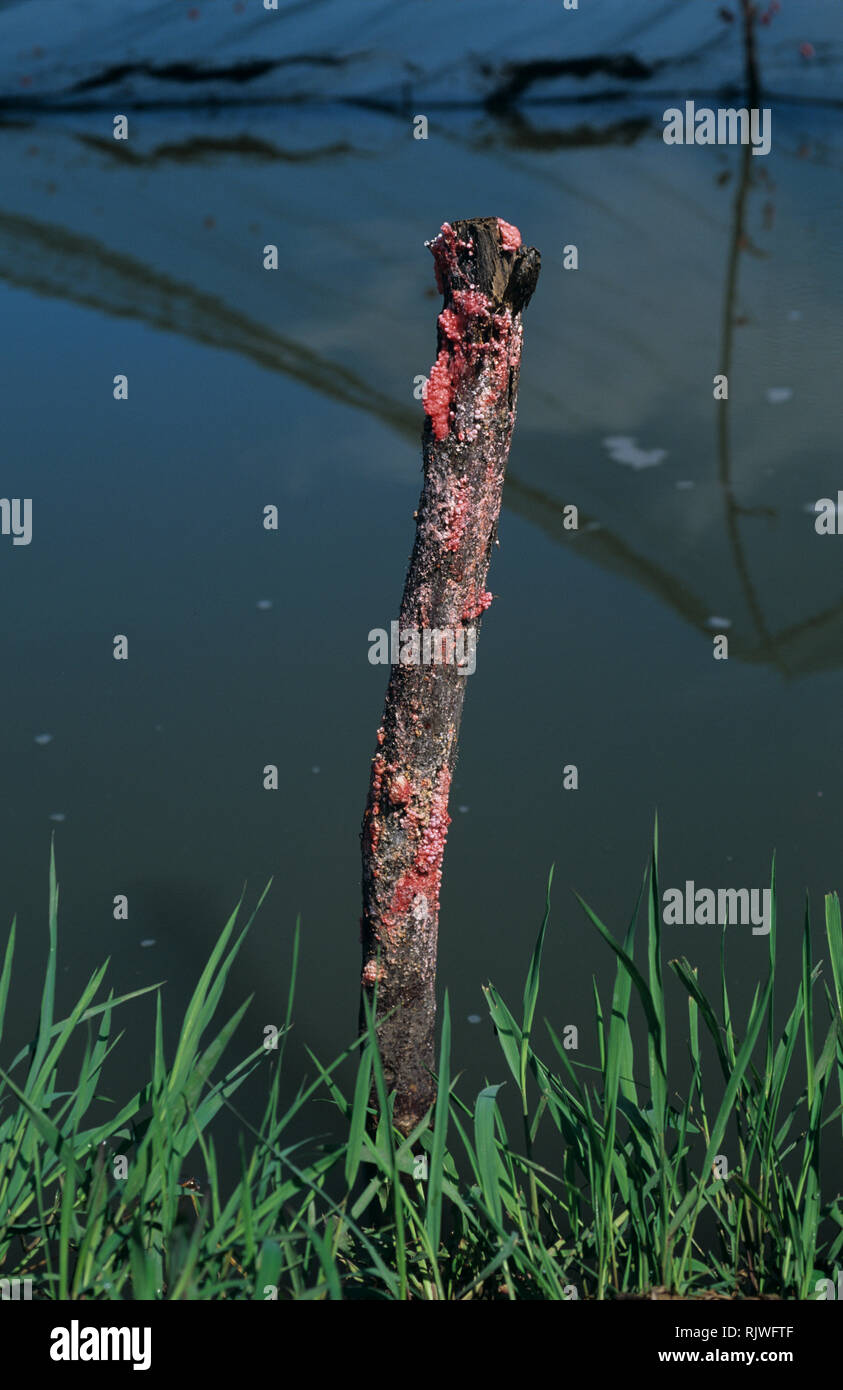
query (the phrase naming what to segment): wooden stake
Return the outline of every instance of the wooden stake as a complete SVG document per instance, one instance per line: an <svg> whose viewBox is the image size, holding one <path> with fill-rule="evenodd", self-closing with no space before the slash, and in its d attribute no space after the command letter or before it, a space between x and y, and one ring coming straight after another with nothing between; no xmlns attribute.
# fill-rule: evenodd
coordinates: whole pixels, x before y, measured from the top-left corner
<svg viewBox="0 0 843 1390"><path fill-rule="evenodd" d="M417 531L400 610L401 663L392 665L362 830L363 884L363 989L377 998L378 1039L388 1087L395 1092L394 1124L407 1134L434 1101L435 978L441 874L448 824L448 801L466 685L472 670L480 617L493 598L484 588L500 510L502 490L515 417L523 332L521 314L537 283L540 253L522 246L519 230L495 217L446 223L430 244L444 307L438 318L438 351L424 395L423 488L417 515Z"/></svg>

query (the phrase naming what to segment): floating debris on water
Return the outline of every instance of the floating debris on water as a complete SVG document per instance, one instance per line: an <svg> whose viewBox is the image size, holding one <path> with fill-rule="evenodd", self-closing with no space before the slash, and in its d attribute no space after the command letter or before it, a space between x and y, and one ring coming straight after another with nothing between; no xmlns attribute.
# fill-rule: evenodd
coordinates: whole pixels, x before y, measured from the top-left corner
<svg viewBox="0 0 843 1390"><path fill-rule="evenodd" d="M311 769L312 774L316 775L320 773L321 770L319 765L313 765Z"/></svg>
<svg viewBox="0 0 843 1390"><path fill-rule="evenodd" d="M271 609L273 606L273 601L269 599L262 599L257 602L256 606L258 609L263 611Z"/></svg>
<svg viewBox="0 0 843 1390"><path fill-rule="evenodd" d="M682 480L676 482L675 486L677 490L685 490L692 489L696 486L693 480Z"/></svg>
<svg viewBox="0 0 843 1390"><path fill-rule="evenodd" d="M772 388L768 388L765 394L768 403L775 404L783 403L791 399L793 395L793 388L785 387L776 387Z"/></svg>
<svg viewBox="0 0 843 1390"><path fill-rule="evenodd" d="M141 940L140 945L142 947L153 947L156 943L156 939L152 938L148 938Z"/></svg>
<svg viewBox="0 0 843 1390"><path fill-rule="evenodd" d="M726 617L712 616L706 619L706 626L710 628L728 628L732 626L732 620Z"/></svg>
<svg viewBox="0 0 843 1390"><path fill-rule="evenodd" d="M467 1021L472 1024L478 1024L482 1022L482 1016L476 1014L472 1014L467 1016Z"/></svg>
<svg viewBox="0 0 843 1390"><path fill-rule="evenodd" d="M632 437L622 436L613 436L604 438L603 443L615 462L630 466L637 470L644 468L659 465L667 456L667 451L663 449L645 450L638 447Z"/></svg>
<svg viewBox="0 0 843 1390"><path fill-rule="evenodd" d="M469 812L470 808L468 805L459 805L458 808L459 813L465 814Z"/></svg>
<svg viewBox="0 0 843 1390"><path fill-rule="evenodd" d="M59 813L50 813L49 820L56 822L64 822L66 818L65 813Z"/></svg>
<svg viewBox="0 0 843 1390"><path fill-rule="evenodd" d="M48 732L34 736L34 742L40 746L45 746L52 741L54 736Z"/></svg>

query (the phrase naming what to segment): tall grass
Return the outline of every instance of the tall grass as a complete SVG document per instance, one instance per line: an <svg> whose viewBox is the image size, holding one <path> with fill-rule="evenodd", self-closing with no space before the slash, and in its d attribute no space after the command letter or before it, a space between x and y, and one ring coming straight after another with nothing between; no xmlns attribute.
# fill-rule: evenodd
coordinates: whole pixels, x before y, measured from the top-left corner
<svg viewBox="0 0 843 1390"><path fill-rule="evenodd" d="M742 1023L733 1016L727 984L724 931L716 1007L685 957L668 963L687 1000L687 1062L669 1042L663 971L657 833L648 870L622 940L581 902L615 969L608 1011L593 986L598 1065L577 1063L549 1024L536 1026L543 950L550 919L550 888L517 1018L491 983L484 992L501 1051L501 1075L468 1105L458 1096L453 1077L448 997L442 1010L437 1099L431 1114L407 1138L395 1130L370 1012L364 1034L329 1066L310 1053L315 1073L283 1104L285 1043L292 1023L298 927L287 1007L272 1054L262 1044L226 1071L221 1062L250 1001L218 1024L223 989L255 913L238 929L242 903L231 914L195 987L172 1059L165 1055L161 990L156 986L96 1002L108 964L95 972L67 1018L55 1019L59 892L51 855L47 962L36 1035L0 1073L0 1279L32 1277L36 1297L51 1299L601 1299L663 1287L678 1292L815 1298L818 1279L833 1276L843 1245L843 1206L839 1177L823 1194L821 1156L827 1126L839 1151L843 1105L843 942L838 895L824 899L828 970L812 961L810 912L805 907L801 977L782 1031L775 1029L776 963L775 872L768 966ZM103 1068L122 1035L112 1036L113 1020L123 1003L154 990L151 1077L144 1087L98 1125L86 1118L99 1094ZM241 1128L240 1180L222 1192L212 1130L223 1107L237 1115ZM338 1138L318 1144L292 1140L290 1127L315 1100L330 1097ZM255 1124L235 1106L236 1092L259 1066L267 1071L265 1108ZM0 1044L12 973L15 939L13 922L0 975ZM59 1080L68 1044L83 1029L87 1037L77 1078ZM504 1084L514 1081L517 1123L510 1138ZM337 1079L351 1060L357 1079L347 1095ZM642 902L646 902L646 943L636 950ZM561 1156L555 1171L536 1158L550 1149ZM204 1173L199 1184L185 1185L187 1170ZM738 1159L724 1173L721 1155Z"/></svg>

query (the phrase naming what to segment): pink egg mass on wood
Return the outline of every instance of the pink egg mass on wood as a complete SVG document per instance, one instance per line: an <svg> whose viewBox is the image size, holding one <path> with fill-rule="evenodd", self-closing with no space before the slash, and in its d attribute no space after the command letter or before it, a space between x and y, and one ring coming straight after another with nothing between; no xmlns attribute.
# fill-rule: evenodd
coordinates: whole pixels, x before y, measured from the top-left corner
<svg viewBox="0 0 843 1390"><path fill-rule="evenodd" d="M442 873L450 817L448 803L468 674L475 669L454 655L459 644L447 637L476 637L479 622L493 600L485 582L497 531L505 473L515 419L523 339L522 314L538 279L540 256L534 248L524 247L517 227L497 217L445 222L429 245L444 305L437 319L437 350L424 393L423 487L416 515L416 536L400 608L400 629L429 636L434 659L393 663L370 778L361 838L363 862L362 990L374 1008L386 1085L395 1093L394 1124L408 1134L434 1101L435 980Z"/></svg>

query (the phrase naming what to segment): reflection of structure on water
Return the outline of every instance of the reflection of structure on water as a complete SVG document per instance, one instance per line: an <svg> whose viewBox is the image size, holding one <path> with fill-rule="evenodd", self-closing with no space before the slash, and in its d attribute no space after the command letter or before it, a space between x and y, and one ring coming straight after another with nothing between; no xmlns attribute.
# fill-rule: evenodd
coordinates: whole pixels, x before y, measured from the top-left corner
<svg viewBox="0 0 843 1390"><path fill-rule="evenodd" d="M468 160L478 187L505 184L526 237L542 248L548 272L534 311L522 378L521 415L503 505L586 559L648 588L703 634L712 613L730 618L730 655L793 675L836 667L843 655L843 594L835 539L820 539L804 506L840 485L837 385L830 365L839 355L837 232L829 222L827 181L840 167L841 135L836 114L779 106L772 155L761 162L744 149L664 151L659 105L625 122L615 106L545 111L514 120L453 113L443 119L435 148L414 146L392 116L339 109L278 117L268 110L213 116L139 114L129 146L102 138L100 116L18 120L5 131L0 219L0 275L7 282L143 322L249 358L308 389L369 413L387 428L383 449L367 466L395 471L396 447L416 459L422 415L412 384L433 360L436 293L423 241L432 235L431 208L460 212ZM648 467L628 467L633 440L645 442ZM281 271L262 269L265 245L281 248ZM562 507L579 507L580 531L562 529ZM729 377L728 401L714 401L712 384L717 373ZM605 438L626 440L627 458L606 456ZM563 270L562 247L579 247L579 269Z"/></svg>
<svg viewBox="0 0 843 1390"><path fill-rule="evenodd" d="M355 100L406 111L408 103L476 102L501 113L533 101L593 99L635 93L646 97L690 86L701 92L733 92L747 78L751 89L759 66L770 94L829 99L829 69L843 57L843 34L833 7L805 1L777 8L756 6L756 21L746 36L739 18L743 0L725 6L682 0L642 7L625 0L521 6L497 0L429 0L422 5L391 5L372 0L264 0L263 7L240 1L163 5L156 0L66 0L51 9L46 27L40 0L20 0L0 12L0 93L11 103L52 102L81 109L99 104L116 112L114 102L173 103Z"/></svg>

